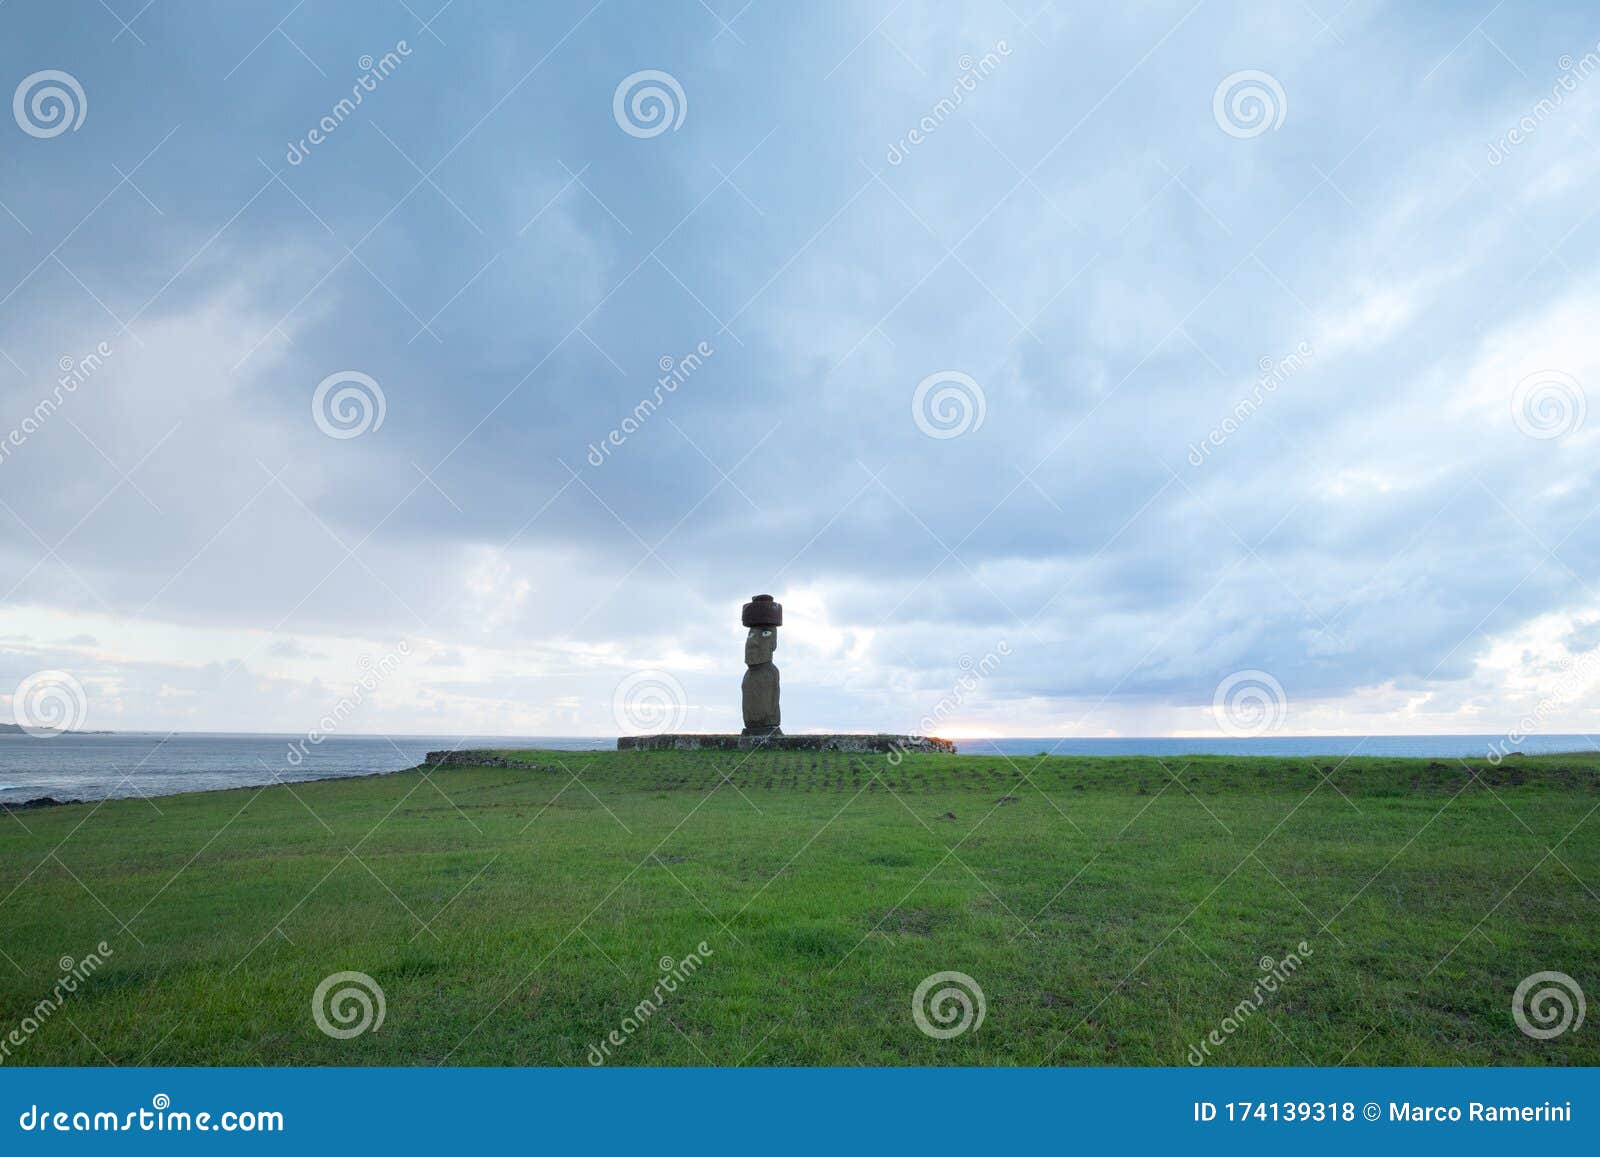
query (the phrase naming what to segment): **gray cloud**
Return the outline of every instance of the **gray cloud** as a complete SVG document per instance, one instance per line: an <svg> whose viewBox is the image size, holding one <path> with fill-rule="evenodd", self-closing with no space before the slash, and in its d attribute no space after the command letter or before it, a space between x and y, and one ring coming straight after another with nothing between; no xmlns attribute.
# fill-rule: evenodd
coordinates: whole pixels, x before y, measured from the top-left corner
<svg viewBox="0 0 1600 1157"><path fill-rule="evenodd" d="M1272 670L1315 727L1461 728L1504 643L1554 615L1570 625L1531 642L1530 671L1586 644L1595 562L1592 423L1545 441L1519 430L1510 407L1519 381L1540 370L1596 380L1589 328L1594 101L1581 92L1499 163L1485 152L1555 80L1554 60L1594 48L1592 32L1560 12L1490 17L1492 35L1527 75L1450 24L1350 7L1327 29L1306 13L1200 19L1182 6L1024 25L1005 9L904 10L871 35L857 13L750 12L744 45L718 44L682 15L646 14L634 29L597 15L518 88L511 88L583 10L490 30L455 12L441 46L388 8L297 17L294 34L328 76L269 40L225 84L189 63L197 44L251 47L241 16L151 23L143 55L73 37L48 12L13 13L12 73L66 60L92 95L84 128L51 141L13 140L28 162L8 169L0 373L0 436L51 391L58 362L108 343L114 352L0 463L0 588L13 608L4 628L120 684L120 718L276 726L347 674L342 647L425 641L429 671L387 721L426 718L422 730L610 730L610 690L639 665L675 670L711 722L732 703L738 603L766 588L805 608L782 657L797 719L823 726L885 726L1002 638L1016 649L970 709L993 730L1193 728L1220 678L1243 667ZM671 57L691 100L682 130L638 141L611 122L611 87L641 60ZM300 165L282 155L354 80L356 56L405 36L415 53ZM1270 71L1288 96L1281 128L1239 140L1212 119L1217 82L1245 66ZM312 421L312 390L343 369L372 375L385 395L382 427L341 441ZM942 370L969 374L983 392L983 423L952 439L928 437L912 417L917 383ZM925 139L892 164L885 153L953 90L962 59L1004 42L1009 50ZM1263 392L1262 370L1303 349L1294 368ZM205 691L217 669L251 673Z"/></svg>

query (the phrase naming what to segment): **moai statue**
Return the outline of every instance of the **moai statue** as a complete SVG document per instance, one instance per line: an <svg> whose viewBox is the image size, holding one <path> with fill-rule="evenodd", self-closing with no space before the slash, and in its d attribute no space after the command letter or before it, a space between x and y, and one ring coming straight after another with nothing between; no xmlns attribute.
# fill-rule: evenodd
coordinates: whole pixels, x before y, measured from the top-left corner
<svg viewBox="0 0 1600 1157"><path fill-rule="evenodd" d="M758 595L743 606L741 620L748 629L744 659L748 669L742 681L743 735L780 735L779 671L772 661L777 644L777 628L782 625L782 606L769 595Z"/></svg>

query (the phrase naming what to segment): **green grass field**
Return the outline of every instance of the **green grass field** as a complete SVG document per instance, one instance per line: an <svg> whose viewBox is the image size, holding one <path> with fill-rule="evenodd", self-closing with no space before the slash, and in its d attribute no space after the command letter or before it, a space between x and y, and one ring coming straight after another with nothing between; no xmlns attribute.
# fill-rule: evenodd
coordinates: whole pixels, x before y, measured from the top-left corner
<svg viewBox="0 0 1600 1157"><path fill-rule="evenodd" d="M1600 993L1600 758L1556 755L1488 764L1368 759L906 757L815 754L502 752L516 767L477 767L18 812L0 822L0 1040L23 1025L3 1064L583 1064L614 1030L608 1064L956 1064L1183 1065L1213 1031L1207 1065L1600 1064L1600 1017L1547 1041L1526 1036L1512 1020L1512 992L1530 973L1557 970ZM311 1011L318 982L341 970L370 974L386 997L382 1027L345 1040L320 1032ZM926 976L964 972L983 990L983 1022L950 1040L926 1036L912 1018L912 995ZM104 940L104 964L41 1017L68 958L80 962ZM700 965L645 1016L663 968L694 953ZM1247 1013L1267 957L1285 977Z"/></svg>

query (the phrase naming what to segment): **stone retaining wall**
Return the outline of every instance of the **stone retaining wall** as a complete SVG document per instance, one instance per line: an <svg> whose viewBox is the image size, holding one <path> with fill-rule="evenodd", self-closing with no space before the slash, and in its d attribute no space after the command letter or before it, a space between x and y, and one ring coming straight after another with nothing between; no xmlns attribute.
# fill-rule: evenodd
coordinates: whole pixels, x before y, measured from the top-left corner
<svg viewBox="0 0 1600 1157"><path fill-rule="evenodd" d="M484 767L508 768L512 767L527 768L534 766L523 762L514 762L505 758L491 755L481 750L462 749L426 753L424 766L465 765Z"/></svg>
<svg viewBox="0 0 1600 1157"><path fill-rule="evenodd" d="M933 737L885 734L803 734L768 736L746 736L738 734L661 734L663 735L619 737L618 751L679 750L751 750L761 748L776 750L826 751L856 753L955 753L956 747L951 740Z"/></svg>

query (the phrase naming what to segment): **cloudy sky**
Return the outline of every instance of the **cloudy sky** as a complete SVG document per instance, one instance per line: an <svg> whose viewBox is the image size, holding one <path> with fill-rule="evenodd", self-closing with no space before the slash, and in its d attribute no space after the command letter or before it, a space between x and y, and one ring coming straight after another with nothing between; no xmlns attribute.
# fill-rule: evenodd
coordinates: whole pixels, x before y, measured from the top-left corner
<svg viewBox="0 0 1600 1157"><path fill-rule="evenodd" d="M932 711L950 735L1219 734L1218 687L1265 686L1282 733L1501 732L1541 705L1543 731L1600 729L1596 415L1584 418L1584 392L1599 383L1600 21L1592 6L1154 3L1136 8L1044 2L793 5L735 0L499 5L398 0L361 4L13 0L0 9L0 77L15 100L0 124L0 718L23 679L65 671L83 688L87 728L304 731L371 668L388 670L347 731L614 735L659 700L674 727L737 729L744 600L766 590L787 606L780 647L786 730L913 729Z"/></svg>

